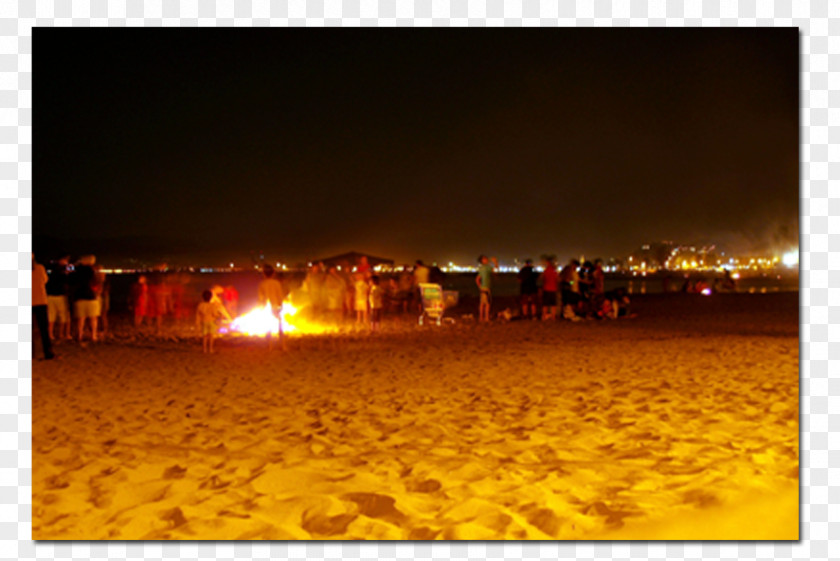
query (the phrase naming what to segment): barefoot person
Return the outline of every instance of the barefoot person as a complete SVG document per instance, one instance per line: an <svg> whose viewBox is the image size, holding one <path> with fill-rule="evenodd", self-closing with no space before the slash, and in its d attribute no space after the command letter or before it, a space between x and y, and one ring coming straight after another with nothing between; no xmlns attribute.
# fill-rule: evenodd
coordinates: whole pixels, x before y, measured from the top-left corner
<svg viewBox="0 0 840 561"><path fill-rule="evenodd" d="M543 271L539 278L539 284L541 288L542 300L542 321L552 321L556 319L557 303L558 276L556 266L554 262L554 257L550 255L545 255L542 257Z"/></svg>
<svg viewBox="0 0 840 561"><path fill-rule="evenodd" d="M286 343L283 331L281 311L285 295L282 284L274 276L274 268L268 264L263 265L263 273L264 277L258 286L258 302L260 306L270 305L272 315L278 319L279 325L278 335L280 344L282 350L286 350ZM273 349L273 338L271 332L266 334L269 345L269 349Z"/></svg>
<svg viewBox="0 0 840 561"><path fill-rule="evenodd" d="M355 304L354 307L356 314L356 322L357 326L364 326L368 323L369 293L369 286L368 281L363 273L357 272L353 278L353 285L355 297L354 300Z"/></svg>
<svg viewBox="0 0 840 561"><path fill-rule="evenodd" d="M84 340L85 323L89 323L91 333L90 338L92 342L98 341L98 324L101 307L97 292L96 275L94 268L95 262L95 255L86 255L80 258L73 274L74 313L77 319L77 340L81 345Z"/></svg>
<svg viewBox="0 0 840 561"><path fill-rule="evenodd" d="M196 323L202 336L203 353L213 353L213 343L219 327L219 321L224 318L229 320L230 318L222 304L214 299L212 291L208 290L204 290L202 294L202 301L198 306L196 312Z"/></svg>
<svg viewBox="0 0 840 561"><path fill-rule="evenodd" d="M475 280L480 292L479 313L480 314L479 321L485 322L489 322L490 317L492 276L494 271L494 267L498 267L498 262L495 257L488 259L487 255L480 255L479 262L478 273ZM493 265L489 264L492 258Z"/></svg>
<svg viewBox="0 0 840 561"><path fill-rule="evenodd" d="M149 314L150 303L149 296L149 287L145 275L140 275L135 283L131 286L130 308L133 313L134 321L134 326L137 328L141 326L144 320Z"/></svg>
<svg viewBox="0 0 840 561"><path fill-rule="evenodd" d="M48 360L55 358L52 348L51 342L48 330L48 318L47 305L48 301L46 287L48 281L48 277L44 266L35 261L35 257L33 252L32 257L32 312L41 337L44 358Z"/></svg>
<svg viewBox="0 0 840 561"><path fill-rule="evenodd" d="M70 329L70 315L68 298L69 288L69 274L68 270L69 256L65 256L52 264L49 279L46 285L49 326L49 332L51 340L71 340ZM56 322L59 326L56 334L55 327Z"/></svg>
<svg viewBox="0 0 840 561"><path fill-rule="evenodd" d="M520 291L520 300L522 319L538 319L537 314L538 305L537 304L538 286L537 282L539 275L534 269L532 259L526 259L525 264L520 270L517 275Z"/></svg>
<svg viewBox="0 0 840 561"><path fill-rule="evenodd" d="M380 285L380 277L377 275L372 275L370 281L369 302L371 331L375 332L379 331L382 311L384 306L384 297L385 291Z"/></svg>

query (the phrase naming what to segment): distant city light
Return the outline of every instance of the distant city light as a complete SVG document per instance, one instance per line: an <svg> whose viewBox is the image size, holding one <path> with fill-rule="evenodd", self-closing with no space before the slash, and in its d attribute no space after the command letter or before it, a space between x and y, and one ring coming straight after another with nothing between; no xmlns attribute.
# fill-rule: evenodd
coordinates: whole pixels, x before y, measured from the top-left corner
<svg viewBox="0 0 840 561"><path fill-rule="evenodd" d="M783 255L782 260L783 264L788 267L793 267L798 265L799 261L799 254L797 249L796 251L792 251L787 253Z"/></svg>

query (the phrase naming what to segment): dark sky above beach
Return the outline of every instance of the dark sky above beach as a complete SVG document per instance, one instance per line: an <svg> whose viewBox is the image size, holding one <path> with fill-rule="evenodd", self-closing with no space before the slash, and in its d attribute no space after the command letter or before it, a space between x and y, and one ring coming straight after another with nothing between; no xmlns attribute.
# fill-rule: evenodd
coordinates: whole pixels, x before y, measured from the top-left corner
<svg viewBox="0 0 840 561"><path fill-rule="evenodd" d="M787 251L798 246L799 158L799 37L797 29L37 29L33 41L33 230L35 251L93 253L120 265L128 258L186 264L218 264L249 259L250 252L292 262L354 250L396 259L472 263L480 252L508 261L552 252L563 260L573 255L621 257L646 242L718 243L731 251Z"/></svg>

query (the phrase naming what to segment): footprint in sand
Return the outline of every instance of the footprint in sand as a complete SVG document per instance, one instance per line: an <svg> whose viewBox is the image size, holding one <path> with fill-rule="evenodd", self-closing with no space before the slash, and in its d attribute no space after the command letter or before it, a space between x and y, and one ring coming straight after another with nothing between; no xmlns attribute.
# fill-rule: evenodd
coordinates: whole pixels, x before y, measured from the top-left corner
<svg viewBox="0 0 840 561"><path fill-rule="evenodd" d="M357 505L360 514L373 518L380 519L398 525L405 521L407 517L395 507L396 500L389 496L376 493L359 492L355 493L348 493L341 496L341 500L351 501Z"/></svg>
<svg viewBox="0 0 840 561"><path fill-rule="evenodd" d="M66 477L59 475L55 475L47 478L44 482L44 488L47 490L55 490L64 489L70 486L70 484Z"/></svg>
<svg viewBox="0 0 840 561"><path fill-rule="evenodd" d="M183 468L176 464L165 469L163 475L163 479L180 479L184 477L188 469L189 468Z"/></svg>
<svg viewBox="0 0 840 561"><path fill-rule="evenodd" d="M301 527L315 537L326 537L344 534L350 524L358 518L358 514L341 514L333 516L329 516L322 514L317 514L304 519Z"/></svg>

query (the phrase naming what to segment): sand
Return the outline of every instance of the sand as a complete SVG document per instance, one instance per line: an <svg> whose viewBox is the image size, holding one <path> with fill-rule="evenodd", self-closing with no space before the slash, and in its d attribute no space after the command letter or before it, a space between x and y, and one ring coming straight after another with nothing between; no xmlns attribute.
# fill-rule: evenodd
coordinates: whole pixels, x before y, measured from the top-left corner
<svg viewBox="0 0 840 561"><path fill-rule="evenodd" d="M220 339L215 356L202 354L200 342L171 329L169 337L137 336L127 325L117 326L112 339L84 348L66 342L58 346L60 360L33 362L33 539L114 540L350 540L798 539L799 431L798 293L758 295L667 295L634 299L635 319L547 324L519 321L479 325L455 311L456 324L418 327L412 319L387 319L380 334L357 333L293 339L288 353L269 352L259 340Z"/></svg>

